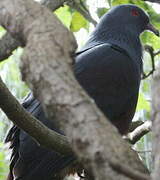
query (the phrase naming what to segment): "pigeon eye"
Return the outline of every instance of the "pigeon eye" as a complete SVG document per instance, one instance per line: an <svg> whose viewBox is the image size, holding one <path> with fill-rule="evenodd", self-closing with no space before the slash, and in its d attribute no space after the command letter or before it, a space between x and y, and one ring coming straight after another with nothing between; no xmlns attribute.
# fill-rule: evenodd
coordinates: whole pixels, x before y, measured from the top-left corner
<svg viewBox="0 0 160 180"><path fill-rule="evenodd" d="M132 16L139 16L139 12L137 10L133 9L132 10L131 12Z"/></svg>

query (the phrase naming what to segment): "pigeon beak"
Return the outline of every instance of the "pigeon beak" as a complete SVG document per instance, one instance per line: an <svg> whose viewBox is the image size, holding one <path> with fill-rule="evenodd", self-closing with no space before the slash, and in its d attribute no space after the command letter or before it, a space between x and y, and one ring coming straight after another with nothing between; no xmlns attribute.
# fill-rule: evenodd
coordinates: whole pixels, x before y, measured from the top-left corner
<svg viewBox="0 0 160 180"><path fill-rule="evenodd" d="M150 23L148 23L146 29L147 30L148 30L154 33L155 35L160 36L160 34L158 30Z"/></svg>

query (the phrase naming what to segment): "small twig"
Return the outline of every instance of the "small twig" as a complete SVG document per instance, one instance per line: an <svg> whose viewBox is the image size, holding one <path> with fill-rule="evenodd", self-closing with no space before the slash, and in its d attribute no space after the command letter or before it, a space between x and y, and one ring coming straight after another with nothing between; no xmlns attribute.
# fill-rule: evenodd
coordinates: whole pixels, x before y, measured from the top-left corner
<svg viewBox="0 0 160 180"><path fill-rule="evenodd" d="M84 10L86 10L90 15L90 13L86 6L82 0L80 0L80 3Z"/></svg>
<svg viewBox="0 0 160 180"><path fill-rule="evenodd" d="M160 54L160 50L158 50L158 51L153 53L154 55L155 56Z"/></svg>
<svg viewBox="0 0 160 180"><path fill-rule="evenodd" d="M95 26L96 26L97 22L93 19L89 11L85 6L83 2L80 0L78 1L80 2L74 1L68 1L66 4L70 6L71 8L75 9L83 15L84 17L85 18Z"/></svg>
<svg viewBox="0 0 160 180"><path fill-rule="evenodd" d="M146 75L143 70L143 74L142 79L146 79L148 77L152 74L154 73L155 69L155 64L154 57L155 59L154 51L153 47L152 47L148 45L147 46L146 44L145 49L150 55L152 64L152 67L151 71L147 74Z"/></svg>
<svg viewBox="0 0 160 180"><path fill-rule="evenodd" d="M143 124L138 127L132 132L128 134L126 139L132 144L134 144L138 141L146 134L151 131L151 127L152 125L151 121L145 121Z"/></svg>
<svg viewBox="0 0 160 180"><path fill-rule="evenodd" d="M137 153L151 153L153 151L151 150L142 150L144 151L137 150L139 151L135 150Z"/></svg>

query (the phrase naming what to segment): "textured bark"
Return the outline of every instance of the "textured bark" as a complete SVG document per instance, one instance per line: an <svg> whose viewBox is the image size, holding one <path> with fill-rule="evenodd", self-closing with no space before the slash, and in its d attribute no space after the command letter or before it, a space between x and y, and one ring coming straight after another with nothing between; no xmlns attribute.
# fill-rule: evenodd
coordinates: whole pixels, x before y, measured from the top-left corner
<svg viewBox="0 0 160 180"><path fill-rule="evenodd" d="M62 127L73 146L73 149L79 158L83 162L85 166L94 176L98 180L117 180L129 180L133 179L146 180L149 178L147 170L142 164L137 155L122 138L117 131L98 109L95 104L86 94L78 84L74 77L72 70L72 61L71 56L76 47L74 37L58 20L49 10L30 0L0 0L0 11L1 23L11 34L19 39L26 44L23 55L21 67L23 78L29 85L38 99L42 102L43 106L51 120L57 120L57 125Z"/></svg>
<svg viewBox="0 0 160 180"><path fill-rule="evenodd" d="M22 42L19 41L14 38L10 35L11 34L7 32L2 38L0 41L0 61L2 61L6 59L11 55L12 55L13 50L17 49L19 46L23 46ZM70 1L72 0L42 0L39 2L43 5L47 7L52 11L56 10L58 8L64 4L64 2Z"/></svg>
<svg viewBox="0 0 160 180"><path fill-rule="evenodd" d="M151 131L152 123L151 121L145 121L141 126L140 124L137 128L133 129L135 130L133 131L128 134L126 139L132 144L134 144L139 141L142 137Z"/></svg>
<svg viewBox="0 0 160 180"><path fill-rule="evenodd" d="M39 3L47 7L53 11L62 6L65 2L70 1L75 1L73 0L42 0L38 1L41 2Z"/></svg>
<svg viewBox="0 0 160 180"><path fill-rule="evenodd" d="M0 61L2 61L9 57L12 53L12 51L16 49L19 45L20 47L20 42L15 40L16 39L13 39L11 35L9 34L11 33L6 33L0 40Z"/></svg>
<svg viewBox="0 0 160 180"><path fill-rule="evenodd" d="M154 77L152 87L152 110L153 128L154 140L153 145L154 163L154 170L152 175L152 179L155 180L159 180L160 178L160 63L159 66L156 71L154 75Z"/></svg>

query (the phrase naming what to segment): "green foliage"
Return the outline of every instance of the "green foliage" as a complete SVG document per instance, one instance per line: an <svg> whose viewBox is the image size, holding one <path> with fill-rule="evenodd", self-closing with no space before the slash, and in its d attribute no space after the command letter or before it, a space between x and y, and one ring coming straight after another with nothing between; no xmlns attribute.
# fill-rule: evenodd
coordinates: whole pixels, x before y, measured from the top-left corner
<svg viewBox="0 0 160 180"><path fill-rule="evenodd" d="M103 8L97 8L97 14L99 18L105 14L109 9L105 8L101 7Z"/></svg>
<svg viewBox="0 0 160 180"><path fill-rule="evenodd" d="M89 25L88 21L78 12L74 10L71 10L68 6L64 6L64 7L59 8L55 13L57 16L62 22L65 26L73 32L77 32L78 31L82 28L84 28L88 29L88 25Z"/></svg>
<svg viewBox="0 0 160 180"><path fill-rule="evenodd" d="M65 7L62 7L55 11L55 13L57 16L67 28L70 28L71 23L72 19L72 15L69 7L67 6L63 6Z"/></svg>
<svg viewBox="0 0 160 180"><path fill-rule="evenodd" d="M137 111L143 110L150 111L150 103L146 100L145 96L141 93L139 95L137 107Z"/></svg>
<svg viewBox="0 0 160 180"><path fill-rule="evenodd" d="M160 49L160 38L154 35L153 33L149 32L145 32L141 35L141 39L144 45L145 44L152 46L154 49Z"/></svg>
<svg viewBox="0 0 160 180"><path fill-rule="evenodd" d="M114 6L124 4L129 4L130 2L130 0L112 0L112 6Z"/></svg>
<svg viewBox="0 0 160 180"><path fill-rule="evenodd" d="M22 52L22 49L17 49L13 54L7 61L2 61L4 62L0 63L0 74L3 80L7 85L8 87L15 96L19 99L21 99L25 95L28 90L28 89L25 83L21 81L21 78L19 68L19 59Z"/></svg>
<svg viewBox="0 0 160 180"><path fill-rule="evenodd" d="M88 22L79 12L75 11L72 15L72 19L70 28L73 32L77 32L78 31L82 28L86 28L87 30L88 26Z"/></svg>
<svg viewBox="0 0 160 180"><path fill-rule="evenodd" d="M6 32L4 28L0 26L0 39Z"/></svg>

